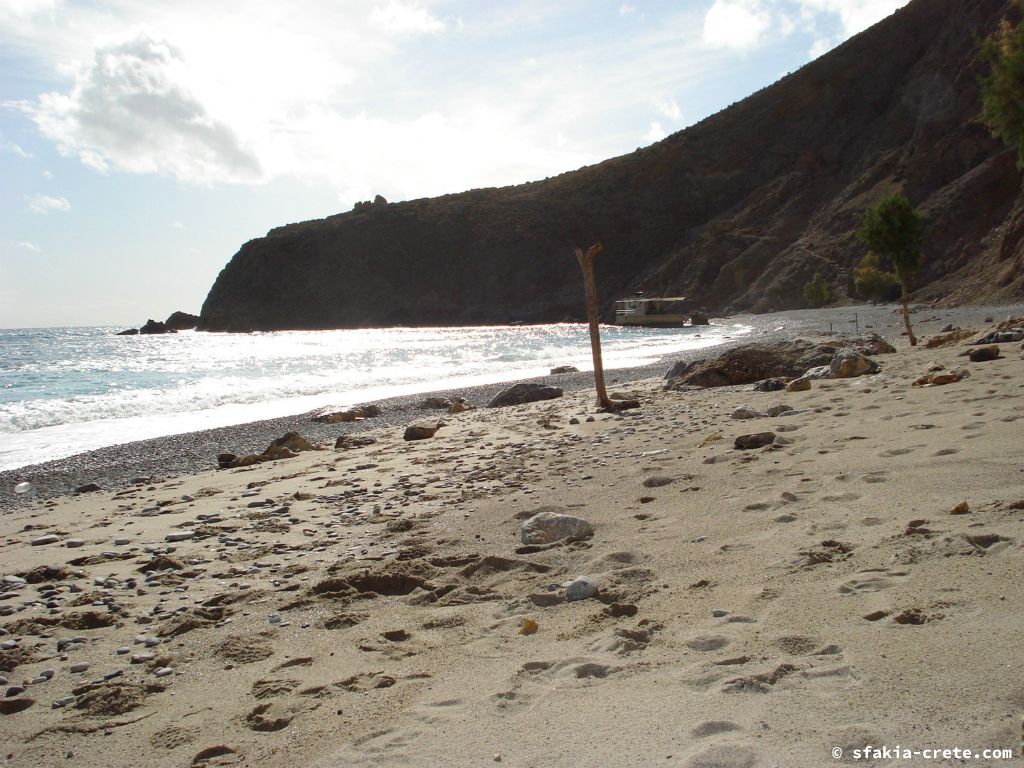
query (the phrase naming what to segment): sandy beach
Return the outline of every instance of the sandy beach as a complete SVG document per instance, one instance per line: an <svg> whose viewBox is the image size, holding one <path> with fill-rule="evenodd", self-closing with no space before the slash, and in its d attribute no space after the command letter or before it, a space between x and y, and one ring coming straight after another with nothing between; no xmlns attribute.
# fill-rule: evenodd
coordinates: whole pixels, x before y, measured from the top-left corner
<svg viewBox="0 0 1024 768"><path fill-rule="evenodd" d="M812 381L808 391L755 392L751 385L665 390L666 366L616 375L610 389L639 398L641 408L621 414L598 413L584 374L558 400L449 414L418 410L410 400L380 419L318 431L305 419L152 442L148 453L122 445L125 469L103 482L80 456L74 482L99 481L103 491L61 496L61 469L33 470L47 490L30 503L9 503L16 473L4 473L6 509L0 520L1 765L9 766L583 766L1011 765L1020 760L1024 709L1024 470L1020 450L1024 412L1024 353L1021 342L1001 343L998 359L971 363L968 343L1020 307L921 309L913 316L923 344L910 349L892 306L859 309L857 331L877 331L897 352L873 356L878 374ZM845 310L761 316L747 342L852 330ZM322 446L287 459L221 471L214 469L216 450L259 451L288 427ZM526 545L522 525L542 512L581 518L593 534ZM1013 750L1013 759L855 756L869 745L875 748ZM175 473L158 473L158 459L186 441L203 447ZM404 426L430 418L445 422L429 440L405 441ZM912 386L923 374L961 369L970 375L944 386ZM924 345L950 323L975 334L933 350ZM334 437L357 431L374 443L335 450ZM771 432L759 449L737 449L736 437ZM127 474L169 478L133 485Z"/></svg>

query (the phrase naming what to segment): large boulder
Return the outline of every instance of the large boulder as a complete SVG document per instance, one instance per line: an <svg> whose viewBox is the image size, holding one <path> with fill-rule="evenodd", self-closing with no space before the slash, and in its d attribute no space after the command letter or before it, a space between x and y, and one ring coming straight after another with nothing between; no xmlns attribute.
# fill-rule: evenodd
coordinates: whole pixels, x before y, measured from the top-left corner
<svg viewBox="0 0 1024 768"><path fill-rule="evenodd" d="M433 437L442 425L437 422L418 422L407 427L403 436L404 440L411 441L427 439Z"/></svg>
<svg viewBox="0 0 1024 768"><path fill-rule="evenodd" d="M830 364L831 378L851 378L876 373L879 368L877 363L854 349L845 348L837 351Z"/></svg>
<svg viewBox="0 0 1024 768"><path fill-rule="evenodd" d="M532 383L518 383L499 392L490 402L487 407L492 408L517 405L559 398L563 395L563 390L558 387Z"/></svg>
<svg viewBox="0 0 1024 768"><path fill-rule="evenodd" d="M830 365L840 350L849 349L861 355L890 353L895 348L875 333L858 336L838 337L817 340L797 339L775 342L747 344L729 349L713 359L676 363L666 376L669 381L665 388L670 389L688 385L703 387L712 387L758 383L766 380L793 379L803 377L808 371Z"/></svg>
<svg viewBox="0 0 1024 768"><path fill-rule="evenodd" d="M296 431L286 433L283 437L273 440L263 454L269 459L274 459L280 457L288 458L299 452L317 450L317 448L299 435ZM286 450L289 455L283 455Z"/></svg>
<svg viewBox="0 0 1024 768"><path fill-rule="evenodd" d="M196 328L199 322L199 316L179 311L174 311L167 319L164 324L167 329L176 331L181 330L188 330Z"/></svg>

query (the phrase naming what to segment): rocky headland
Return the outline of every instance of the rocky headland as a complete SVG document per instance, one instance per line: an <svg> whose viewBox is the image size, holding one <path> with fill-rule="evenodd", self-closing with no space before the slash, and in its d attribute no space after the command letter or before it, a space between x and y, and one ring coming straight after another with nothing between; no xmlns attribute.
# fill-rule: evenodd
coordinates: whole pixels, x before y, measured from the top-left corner
<svg viewBox="0 0 1024 768"><path fill-rule="evenodd" d="M574 249L601 240L606 248L596 268L606 318L614 299L643 289L650 295L688 295L716 314L804 307L802 288L816 272L827 278L834 301L841 304L853 297L852 270L865 251L855 235L861 213L887 188L902 189L927 218L924 267L915 278L915 299L948 303L1009 301L1024 294L1024 202L1014 153L992 138L979 122L977 40L995 27L1012 6L1005 0L914 0L903 9L819 59L723 111L650 147L549 179L502 189L483 189L393 204L381 198L327 219L287 225L245 244L219 275L202 308L199 329L229 331L582 320L584 309Z"/></svg>

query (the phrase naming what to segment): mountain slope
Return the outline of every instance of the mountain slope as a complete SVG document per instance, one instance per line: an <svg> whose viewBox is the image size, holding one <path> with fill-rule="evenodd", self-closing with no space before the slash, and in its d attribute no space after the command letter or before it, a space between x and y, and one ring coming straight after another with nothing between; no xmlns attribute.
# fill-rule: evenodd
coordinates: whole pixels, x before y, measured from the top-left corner
<svg viewBox="0 0 1024 768"><path fill-rule="evenodd" d="M393 204L377 203L329 218L282 227L244 245L219 275L201 311L201 329L223 330L350 327L396 324L457 324L554 321L583 318L581 279L572 249L602 239L606 250L597 260L599 293L607 311L615 297L636 291L697 297L712 311L765 311L801 306L803 284L818 270L830 280L834 297L851 292L850 272L865 250L853 235L861 212L887 187L901 188L928 216L926 263L916 281L918 300L996 300L1024 294L1024 202L1014 156L979 126L974 34L987 34L1010 8L1006 0L914 0L905 8L790 76L692 127L647 148L541 182Z"/></svg>

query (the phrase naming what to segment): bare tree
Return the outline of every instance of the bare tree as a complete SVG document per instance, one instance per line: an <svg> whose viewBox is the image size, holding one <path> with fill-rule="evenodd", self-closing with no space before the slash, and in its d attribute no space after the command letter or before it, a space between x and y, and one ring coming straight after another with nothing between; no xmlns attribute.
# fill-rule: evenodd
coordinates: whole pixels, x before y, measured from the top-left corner
<svg viewBox="0 0 1024 768"><path fill-rule="evenodd" d="M586 253L577 247L575 253L583 274L587 314L588 318L594 366L595 385L597 392L598 403L602 408L613 409L613 405L607 394L605 386L602 360L598 312L598 303L593 268L593 260L596 255L601 252L603 247L601 243L597 242L588 249Z"/></svg>

